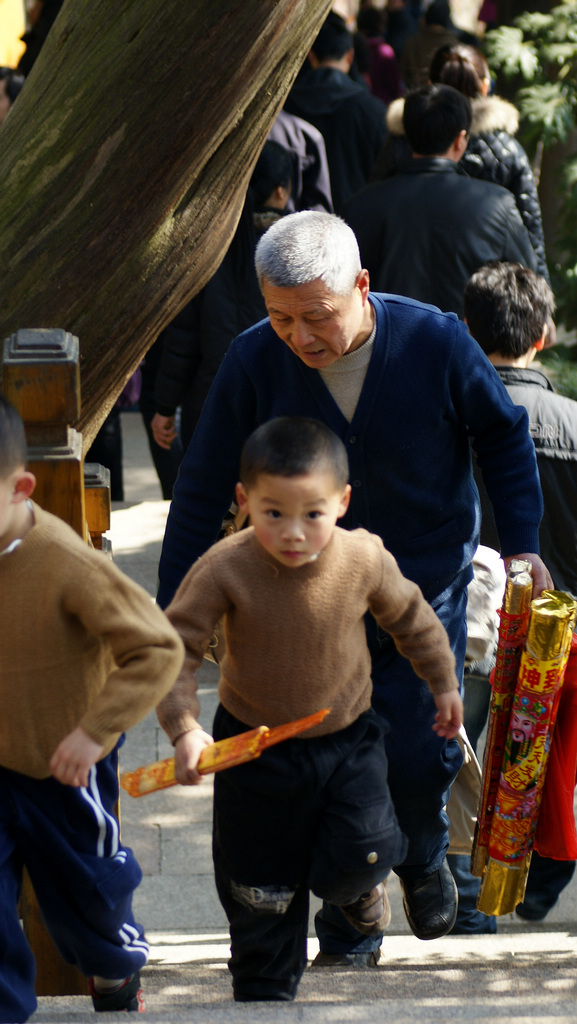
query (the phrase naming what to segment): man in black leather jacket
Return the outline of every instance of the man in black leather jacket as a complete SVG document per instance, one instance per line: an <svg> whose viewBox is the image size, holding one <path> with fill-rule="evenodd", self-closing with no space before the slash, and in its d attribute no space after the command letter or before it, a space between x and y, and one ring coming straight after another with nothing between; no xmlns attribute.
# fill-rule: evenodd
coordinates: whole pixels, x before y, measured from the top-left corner
<svg viewBox="0 0 577 1024"><path fill-rule="evenodd" d="M470 101L450 86L428 85L409 93L405 101L403 117L405 132L414 155L405 171L369 185L350 199L343 214L357 236L363 264L368 270L375 290L402 294L463 316L463 288L472 274L490 260L514 261L536 269L536 257L512 194L498 185L469 177L460 171L459 163L466 149L471 120Z"/></svg>

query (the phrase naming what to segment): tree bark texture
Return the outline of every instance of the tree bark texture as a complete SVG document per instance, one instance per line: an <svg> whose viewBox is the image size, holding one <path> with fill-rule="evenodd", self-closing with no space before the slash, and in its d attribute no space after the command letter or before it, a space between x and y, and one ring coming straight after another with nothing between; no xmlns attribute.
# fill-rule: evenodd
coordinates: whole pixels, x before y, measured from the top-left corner
<svg viewBox="0 0 577 1024"><path fill-rule="evenodd" d="M329 0L105 0L67 0L15 105L0 130L0 341L19 328L63 328L80 338L82 397L81 428L86 447L145 352L161 330L215 272L234 232L251 172L269 130L331 4Z"/></svg>

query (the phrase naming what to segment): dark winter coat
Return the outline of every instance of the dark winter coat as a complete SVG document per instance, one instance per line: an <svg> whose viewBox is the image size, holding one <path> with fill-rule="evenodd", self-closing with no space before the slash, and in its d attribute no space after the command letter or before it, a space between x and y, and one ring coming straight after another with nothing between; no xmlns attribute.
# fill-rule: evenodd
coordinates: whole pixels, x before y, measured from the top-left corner
<svg viewBox="0 0 577 1024"><path fill-rule="evenodd" d="M473 119L467 149L459 164L470 177L493 182L506 188L512 193L531 242L537 261L535 270L549 282L540 204L535 180L528 156L515 136L519 126L519 115L517 109L510 103L496 96L485 97L479 96L471 101ZM404 99L392 102L387 112L387 123L391 136L404 135L403 120ZM375 170L374 178L381 176L378 172L379 161Z"/></svg>
<svg viewBox="0 0 577 1024"><path fill-rule="evenodd" d="M456 313L462 318L464 287L472 274L490 260L514 261L536 270L536 258L513 196L508 190L481 180L472 179L452 160L440 157L413 158L406 171L369 185L350 199L343 214L357 236L363 266L370 272L371 286L376 290L402 294Z"/></svg>
<svg viewBox="0 0 577 1024"><path fill-rule="evenodd" d="M497 366L496 369L514 403L525 408L529 417L529 430L535 446L544 504L544 513L539 532L541 556L552 574L556 588L567 591L577 598L577 402L556 393L549 379L538 369ZM499 549L492 513L486 493L481 484L480 489L483 513L481 543Z"/></svg>
<svg viewBox="0 0 577 1024"><path fill-rule="evenodd" d="M333 207L329 170L324 140L320 131L308 122L282 109L277 116L268 134L268 139L276 142L290 151L293 161L293 175L291 193L286 210L295 211L310 209L333 213Z"/></svg>
<svg viewBox="0 0 577 1024"><path fill-rule="evenodd" d="M546 257L540 204L535 180L528 156L515 136L519 122L519 113L512 104L496 96L476 98L472 100L473 119L468 147L460 163L470 176L497 183L512 192L537 257L537 272L549 281Z"/></svg>
<svg viewBox="0 0 577 1024"><path fill-rule="evenodd" d="M230 344L237 335L267 314L254 269L254 252L258 239L268 222L255 226L255 213L247 199L236 233L220 267L205 287L175 318L161 334L162 355L155 383L155 410L165 416L171 416L181 406L181 435L184 449L188 445L214 378ZM275 210L272 214L273 221L281 215Z"/></svg>
<svg viewBox="0 0 577 1024"><path fill-rule="evenodd" d="M285 110L312 123L323 135L329 167L332 195L335 211L340 214L347 199L369 181L375 161L386 139L386 106L365 87L358 84L343 72L332 67L320 67L306 72L298 78L285 102Z"/></svg>

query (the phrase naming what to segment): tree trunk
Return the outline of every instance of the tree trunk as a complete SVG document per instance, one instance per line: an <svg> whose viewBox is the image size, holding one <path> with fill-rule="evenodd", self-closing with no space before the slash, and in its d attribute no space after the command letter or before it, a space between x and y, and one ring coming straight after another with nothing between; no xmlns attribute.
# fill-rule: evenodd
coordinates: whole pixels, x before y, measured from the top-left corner
<svg viewBox="0 0 577 1024"><path fill-rule="evenodd" d="M252 169L271 125L331 4L329 0L113 0L66 0L17 102L1 129L0 166L0 341L19 328L60 327L80 337L82 410L79 426L87 445L145 352L161 330L214 273L234 232Z"/></svg>

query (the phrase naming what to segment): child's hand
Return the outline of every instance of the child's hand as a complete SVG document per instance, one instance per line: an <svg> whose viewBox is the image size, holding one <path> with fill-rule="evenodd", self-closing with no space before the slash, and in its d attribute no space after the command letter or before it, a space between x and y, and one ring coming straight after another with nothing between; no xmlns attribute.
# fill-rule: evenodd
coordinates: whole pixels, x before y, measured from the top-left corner
<svg viewBox="0 0 577 1024"><path fill-rule="evenodd" d="M88 785L89 771L102 755L104 747L91 738L82 727L78 727L62 740L51 758L49 766L54 777L63 784L79 787Z"/></svg>
<svg viewBox="0 0 577 1024"><path fill-rule="evenodd" d="M198 785L203 778L197 770L197 765L203 749L214 742L213 738L201 729L194 729L181 735L175 742L175 776L178 782L183 785Z"/></svg>
<svg viewBox="0 0 577 1024"><path fill-rule="evenodd" d="M433 730L440 736L450 739L456 735L463 721L463 703L457 689L434 695L434 698L437 709Z"/></svg>

